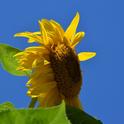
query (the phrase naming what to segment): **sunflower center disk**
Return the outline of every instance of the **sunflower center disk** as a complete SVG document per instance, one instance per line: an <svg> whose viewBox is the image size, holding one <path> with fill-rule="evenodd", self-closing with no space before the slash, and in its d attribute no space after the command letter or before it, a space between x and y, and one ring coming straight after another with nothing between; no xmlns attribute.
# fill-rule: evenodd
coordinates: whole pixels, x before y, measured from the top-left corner
<svg viewBox="0 0 124 124"><path fill-rule="evenodd" d="M54 46L52 47L50 57L51 66L53 70L54 74L55 81L57 82L57 86L60 93L64 95L66 98L69 97L73 97L78 95L80 91L82 82L80 67L77 55L75 53L73 49L68 46L63 44L56 46Z"/></svg>

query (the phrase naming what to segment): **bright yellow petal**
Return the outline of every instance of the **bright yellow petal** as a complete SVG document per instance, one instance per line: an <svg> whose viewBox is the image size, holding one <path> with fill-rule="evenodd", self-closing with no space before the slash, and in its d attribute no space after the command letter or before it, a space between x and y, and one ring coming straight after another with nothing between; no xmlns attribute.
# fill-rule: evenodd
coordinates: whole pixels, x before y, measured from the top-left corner
<svg viewBox="0 0 124 124"><path fill-rule="evenodd" d="M63 40L63 42L68 45L70 46L70 42L64 35Z"/></svg>
<svg viewBox="0 0 124 124"><path fill-rule="evenodd" d="M18 37L24 37L28 38L28 42L30 43L37 42L41 44L44 43L42 41L42 37L40 32L20 32L22 33L17 33L13 36Z"/></svg>
<svg viewBox="0 0 124 124"><path fill-rule="evenodd" d="M12 57L20 58L20 56L23 56L24 52L20 52L16 54Z"/></svg>
<svg viewBox="0 0 124 124"><path fill-rule="evenodd" d="M60 28L59 30L58 27L50 21L49 21L45 19L43 19L42 22L46 31L48 39L50 44L54 44L52 43L57 44L60 42L62 42L62 36L60 32Z"/></svg>
<svg viewBox="0 0 124 124"><path fill-rule="evenodd" d="M40 56L47 60L48 62L49 60L49 53L48 49L43 46L32 46L34 47L29 47L25 49L26 52L30 52L38 55L39 53L39 57Z"/></svg>
<svg viewBox="0 0 124 124"><path fill-rule="evenodd" d="M71 41L72 37L75 35L76 31L79 21L80 17L78 12L76 15L67 29L65 33L65 35L68 39L69 40Z"/></svg>
<svg viewBox="0 0 124 124"><path fill-rule="evenodd" d="M19 65L20 67L18 69L21 67L23 67L25 69L32 69L32 65L35 60L38 59L36 60L41 60L42 57L43 59L42 54L37 53L39 52L33 51L25 51L27 50L24 51L21 53L15 55L15 56L18 60Z"/></svg>
<svg viewBox="0 0 124 124"><path fill-rule="evenodd" d="M37 85L31 88L28 89L30 90L26 93L29 95L37 95L35 94L39 95L38 94L47 92L52 89L56 87L56 82L54 81L52 82L45 82L40 85Z"/></svg>
<svg viewBox="0 0 124 124"><path fill-rule="evenodd" d="M78 44L85 35L85 33L83 32L78 32L74 37L71 43L71 46L74 47Z"/></svg>
<svg viewBox="0 0 124 124"><path fill-rule="evenodd" d="M39 59L40 58L36 59L35 59L32 64L32 68L35 68L43 65L44 63L44 59L43 58Z"/></svg>
<svg viewBox="0 0 124 124"><path fill-rule="evenodd" d="M42 22L43 21L39 21L40 29L43 36L43 41L44 45L48 45L49 43L47 33Z"/></svg>
<svg viewBox="0 0 124 124"><path fill-rule="evenodd" d="M48 48L47 50L44 46L31 46L33 47L29 47L25 49L27 53L28 52L33 52L39 54L49 54Z"/></svg>
<svg viewBox="0 0 124 124"><path fill-rule="evenodd" d="M42 19L41 23L42 23L47 33L49 32L53 32L54 28L53 27L49 21L49 20L46 19Z"/></svg>
<svg viewBox="0 0 124 124"><path fill-rule="evenodd" d="M41 32L39 31L35 32L33 32L33 34L40 35L41 35Z"/></svg>
<svg viewBox="0 0 124 124"><path fill-rule="evenodd" d="M82 52L78 54L79 60L81 61L85 61L90 59L94 57L95 55L96 57L96 53L94 52Z"/></svg>
<svg viewBox="0 0 124 124"><path fill-rule="evenodd" d="M59 30L62 36L64 35L64 31L60 24L53 20L50 20L51 24L53 24L57 29L58 30Z"/></svg>

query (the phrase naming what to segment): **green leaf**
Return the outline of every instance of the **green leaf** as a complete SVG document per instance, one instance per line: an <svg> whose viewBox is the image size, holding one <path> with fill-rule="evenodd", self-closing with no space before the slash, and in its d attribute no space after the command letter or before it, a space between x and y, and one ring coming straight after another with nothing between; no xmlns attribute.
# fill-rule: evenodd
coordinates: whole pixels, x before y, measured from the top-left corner
<svg viewBox="0 0 124 124"><path fill-rule="evenodd" d="M54 107L46 108L29 109L21 109L17 110L12 108L8 109L5 110L5 106L4 105L0 105L3 106L3 111L1 111L0 114L0 124L71 124L67 117L66 116L65 108L65 104L63 101L62 104Z"/></svg>
<svg viewBox="0 0 124 124"><path fill-rule="evenodd" d="M14 107L11 103L7 102L5 103L0 105L0 124L102 124L102 122L93 117L89 115L83 111L79 109L67 106L65 111L65 104L63 101L62 104L57 106L46 108L39 108L31 109L33 108L27 109L18 109L14 108Z"/></svg>
<svg viewBox="0 0 124 124"><path fill-rule="evenodd" d="M10 73L14 75L19 76L29 75L31 72L29 71L22 71L16 70L18 66L18 63L15 57L13 57L16 53L21 52L21 51L8 45L4 44L0 44L0 62L4 70L5 70Z"/></svg>
<svg viewBox="0 0 124 124"><path fill-rule="evenodd" d="M93 117L81 110L73 107L67 106L66 108L66 112L68 117L72 124L102 124L102 122Z"/></svg>
<svg viewBox="0 0 124 124"><path fill-rule="evenodd" d="M14 109L14 105L13 104L9 102L4 102L6 103L0 104L0 112L6 110L10 109Z"/></svg>

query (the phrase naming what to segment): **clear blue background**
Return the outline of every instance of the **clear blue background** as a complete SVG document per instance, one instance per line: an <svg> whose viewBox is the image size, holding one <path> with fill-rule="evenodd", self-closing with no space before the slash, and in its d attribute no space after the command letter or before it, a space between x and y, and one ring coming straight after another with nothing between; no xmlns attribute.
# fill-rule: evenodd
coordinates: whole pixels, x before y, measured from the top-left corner
<svg viewBox="0 0 124 124"><path fill-rule="evenodd" d="M0 43L6 43L18 48L23 49L29 45L24 38L14 38L13 36L16 32L25 31L36 31L39 29L38 24L38 20L43 18L54 19L63 25L65 29L76 13L78 11L81 17L80 23L77 31L82 31L82 30L86 32L86 36L82 42L77 46L77 51L96 51L97 55L94 59L81 63L81 68L83 71L83 82L84 80L83 88L81 92L81 100L84 106L85 111L94 116L102 120L104 124L120 124L124 123L123 117L124 117L124 80L124 70L123 66L124 60L124 14L123 0L61 0L0 0ZM10 101L15 104L16 107L27 107L29 100L29 98L25 95L27 90L25 87L25 84L28 79L25 77L15 77L4 71L0 67L0 104L6 101Z"/></svg>

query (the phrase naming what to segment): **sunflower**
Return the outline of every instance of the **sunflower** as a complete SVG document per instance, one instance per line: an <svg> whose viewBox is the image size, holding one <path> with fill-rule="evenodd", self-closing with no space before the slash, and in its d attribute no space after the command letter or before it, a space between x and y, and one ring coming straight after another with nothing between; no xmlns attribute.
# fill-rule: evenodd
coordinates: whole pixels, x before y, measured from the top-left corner
<svg viewBox="0 0 124 124"><path fill-rule="evenodd" d="M61 103L62 100L64 100L66 104L74 107L81 108L81 104L79 98L79 93L81 89L82 83L82 77L80 67L80 61L84 61L89 59L95 56L97 54L94 52L82 52L78 54L76 52L75 47L81 40L84 36L85 34L84 32L80 32L76 33L76 31L79 21L80 16L78 12L70 24L66 31L62 28L60 24L53 20L51 20L43 19L39 21L40 31L36 32L24 32L15 34L15 36L24 37L28 38L28 42L31 43L36 42L40 45L38 46L34 46L26 48L25 50L15 55L18 60L19 64L18 70L32 70L32 73L27 84L28 90L27 95L31 97L32 98L37 98L39 102L40 106L45 107L53 106Z"/></svg>

